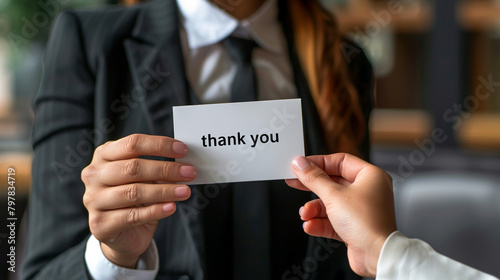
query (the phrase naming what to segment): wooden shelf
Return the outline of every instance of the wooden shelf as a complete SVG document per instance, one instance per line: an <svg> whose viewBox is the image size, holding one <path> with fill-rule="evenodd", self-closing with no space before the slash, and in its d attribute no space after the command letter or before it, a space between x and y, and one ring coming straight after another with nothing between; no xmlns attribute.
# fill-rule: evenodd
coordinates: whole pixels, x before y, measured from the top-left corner
<svg viewBox="0 0 500 280"><path fill-rule="evenodd" d="M12 153L10 154L2 154L0 157L0 170L3 172L0 172L0 186L3 190L7 190L7 172L8 168L13 167L16 172L15 177L16 194L25 194L29 193L31 184L31 175L32 155L29 153Z"/></svg>
<svg viewBox="0 0 500 280"><path fill-rule="evenodd" d="M377 20L376 14L383 12L391 15L389 24L395 31L405 33L418 33L428 31L433 21L432 6L425 2L419 2L403 5L401 13L391 13L387 3L373 3L366 1L361 1L361 2L349 5L344 8L332 8L332 11L335 15L338 21L341 30L345 32L356 31L362 30L360 31L367 33L366 26L368 23L373 22L380 24Z"/></svg>
<svg viewBox="0 0 500 280"><path fill-rule="evenodd" d="M463 1L460 5L458 11L458 17L461 24L465 29L476 31L482 31L494 28L500 29L500 3L494 3L491 1L472 1Z"/></svg>
<svg viewBox="0 0 500 280"><path fill-rule="evenodd" d="M483 150L496 150L500 149L500 128L500 114L477 113L472 115L467 119L465 119L462 125L457 132L457 136L458 140L464 148Z"/></svg>
<svg viewBox="0 0 500 280"><path fill-rule="evenodd" d="M406 110L384 109L375 109L372 114L370 126L371 138L373 144L406 144L413 145L415 140L420 140L429 137L433 126L433 123L431 118L426 111L419 110Z"/></svg>

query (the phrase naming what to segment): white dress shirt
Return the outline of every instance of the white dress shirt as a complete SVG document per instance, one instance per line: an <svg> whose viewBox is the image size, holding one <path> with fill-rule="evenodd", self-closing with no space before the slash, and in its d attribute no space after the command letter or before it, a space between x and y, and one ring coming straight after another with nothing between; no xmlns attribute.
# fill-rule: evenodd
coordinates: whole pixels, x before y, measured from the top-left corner
<svg viewBox="0 0 500 280"><path fill-rule="evenodd" d="M234 18L207 0L178 0L182 26L181 38L187 75L188 80L201 103L217 103L229 101L231 83L236 73L236 66L223 46L221 41L230 35L253 40L259 45L254 50L252 60L255 69L258 87L258 99L263 100L293 98L297 96L295 85L293 81L293 74L288 55L286 42L278 18L278 8L276 0L267 0L255 13L245 20L239 21Z"/></svg>
<svg viewBox="0 0 500 280"><path fill-rule="evenodd" d="M232 61L221 42L225 38L230 35L253 40L257 43L258 47L254 49L252 60L255 70L258 83L258 98L262 100L292 98L297 96L292 70L287 51L286 41L278 19L278 8L276 0L267 0L255 13L245 20L239 21L234 18L207 0L177 0L180 14L181 26L180 35L187 77L190 84L201 103L217 103L229 101L231 83L236 73L236 66ZM154 279L159 269L157 248L153 239L151 245L141 257L136 270L117 266L106 259L101 249L99 241L91 236L87 243L85 258L88 269L93 279L141 280Z"/></svg>

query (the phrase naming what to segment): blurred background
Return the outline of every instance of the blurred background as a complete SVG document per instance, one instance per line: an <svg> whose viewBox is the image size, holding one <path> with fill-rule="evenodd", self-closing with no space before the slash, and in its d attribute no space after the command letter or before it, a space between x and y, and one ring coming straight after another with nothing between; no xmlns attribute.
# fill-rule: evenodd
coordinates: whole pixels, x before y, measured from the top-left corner
<svg viewBox="0 0 500 280"><path fill-rule="evenodd" d="M376 88L375 107L370 124L372 140L372 162L392 173L394 180L398 225L401 231L411 237L418 237L430 243L437 251L484 271L500 277L500 156L500 0L323 0L325 6L335 14L342 30L364 48L374 66L377 83ZM30 137L33 114L31 107L40 82L44 49L54 18L62 9L118 4L112 0L0 0L0 173L1 225L7 218L7 168L14 167L16 171L16 217L22 217L30 189L31 148ZM7 230L3 225L0 229L0 247L3 261L6 250ZM0 279L7 279L6 262L0 263ZM344 50L347 57L351 49L346 45Z"/></svg>

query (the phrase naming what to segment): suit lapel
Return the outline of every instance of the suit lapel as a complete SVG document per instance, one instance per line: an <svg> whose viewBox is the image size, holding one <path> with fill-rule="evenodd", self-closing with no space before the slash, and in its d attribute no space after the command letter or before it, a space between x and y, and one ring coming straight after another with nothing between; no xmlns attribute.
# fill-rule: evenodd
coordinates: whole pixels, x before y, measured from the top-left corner
<svg viewBox="0 0 500 280"><path fill-rule="evenodd" d="M124 44L134 86L132 92L140 91L145 98L141 104L144 115L148 118L149 130L153 134L173 137L173 127L172 106L186 105L193 101L194 95L190 92L186 77L181 43L179 33L179 21L176 0L155 0L143 5L137 16L137 20L130 38L125 39ZM195 258L191 258L188 265L192 275L199 275L203 273L202 264L204 263L203 246L200 230L199 213L187 215L183 209L190 206L191 202L187 200L186 207L180 206L176 214L180 217L176 226L176 236L185 232L189 235L180 237L191 241L193 246L187 250L194 250ZM168 221L162 220L158 228L168 228ZM182 255L187 251L177 253ZM173 270L180 268L176 266Z"/></svg>
<svg viewBox="0 0 500 280"><path fill-rule="evenodd" d="M189 97L186 91L186 82L185 71L179 33L179 22L175 0L163 0L147 3L139 13L136 24L131 37L124 41L125 49L133 79L134 87L132 91L145 97L142 105L145 115L149 117L150 131L155 134L173 137L172 106L185 105L189 103Z"/></svg>

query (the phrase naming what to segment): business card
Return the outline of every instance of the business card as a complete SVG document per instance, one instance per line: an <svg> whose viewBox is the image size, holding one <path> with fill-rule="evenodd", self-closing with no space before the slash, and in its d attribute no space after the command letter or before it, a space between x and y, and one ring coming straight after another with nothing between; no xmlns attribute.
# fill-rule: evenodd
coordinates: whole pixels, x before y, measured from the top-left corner
<svg viewBox="0 0 500 280"><path fill-rule="evenodd" d="M280 100L198 105L177 106L173 107L174 130L174 137L183 142L190 148L187 156L176 161L191 164L197 168L198 173L197 177L190 185L200 184L271 180L295 178L290 165L293 158L299 155L304 155L304 144L301 103L301 99L286 99Z"/></svg>

